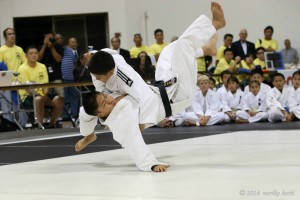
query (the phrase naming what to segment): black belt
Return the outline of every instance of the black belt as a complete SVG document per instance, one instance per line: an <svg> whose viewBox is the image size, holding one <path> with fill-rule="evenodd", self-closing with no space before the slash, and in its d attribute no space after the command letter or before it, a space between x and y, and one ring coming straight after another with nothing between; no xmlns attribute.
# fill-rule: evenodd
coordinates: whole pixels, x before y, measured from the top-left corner
<svg viewBox="0 0 300 200"><path fill-rule="evenodd" d="M160 81L156 81L154 84L154 86L158 87L159 89L162 100L164 107L166 115L166 117L170 117L172 115L172 111L169 98L168 97L165 87L171 86L172 85L177 82L177 78L176 77L166 82Z"/></svg>

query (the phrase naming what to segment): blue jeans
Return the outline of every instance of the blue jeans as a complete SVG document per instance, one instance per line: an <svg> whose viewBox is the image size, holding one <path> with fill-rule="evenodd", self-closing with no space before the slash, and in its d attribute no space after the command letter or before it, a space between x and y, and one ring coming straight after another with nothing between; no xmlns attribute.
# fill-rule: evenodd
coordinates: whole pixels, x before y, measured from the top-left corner
<svg viewBox="0 0 300 200"><path fill-rule="evenodd" d="M68 111L70 107L71 109L71 115L74 117L78 117L79 113L80 101L80 94L76 87L66 87L64 88L65 102L64 107L64 111ZM76 82L73 80L63 80L63 83L71 83ZM63 115L65 114L64 112Z"/></svg>

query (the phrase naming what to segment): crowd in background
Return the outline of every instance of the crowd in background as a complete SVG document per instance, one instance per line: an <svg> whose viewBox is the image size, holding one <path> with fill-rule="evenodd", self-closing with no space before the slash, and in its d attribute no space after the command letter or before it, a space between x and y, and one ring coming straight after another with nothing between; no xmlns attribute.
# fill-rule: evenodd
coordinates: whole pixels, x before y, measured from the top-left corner
<svg viewBox="0 0 300 200"><path fill-rule="evenodd" d="M248 33L246 29L242 29L239 34L239 40L233 42L233 34L224 34L224 44L219 47L214 65L212 56L197 58L198 72L209 74L199 76L198 84L199 90L195 95L195 100L192 106L184 112L175 115L163 121L160 126L164 127L183 126L199 126L233 122L254 122L267 120L272 121L289 121L298 119L298 108L300 103L299 84L300 76L298 72L293 75L293 87L284 86L285 76L276 73L272 77L262 74L262 70L266 69L264 52L278 52L278 42L272 36L274 31L272 26L267 26L264 30L264 37L253 43L247 40ZM11 70L15 72L13 80L22 83L69 83L81 81L92 81L83 52L77 52L78 43L75 37L68 38L65 44L62 34L55 34L51 31L44 33L44 39L39 47L29 46L24 50L16 45L16 36L13 28L8 28L3 31L3 36L6 42L0 49L1 70ZM40 88L33 90L20 90L19 93L21 105L25 107L32 107L34 103L37 109L36 113L38 121L42 123L47 107L51 108L50 122L46 125L48 129L57 127L57 120L61 117L71 116L74 120L78 118L80 103L80 90L75 87L57 88ZM135 34L133 38L134 46L128 50L121 48L121 39L117 37L111 37L111 48L117 51L141 76L149 84L154 82L155 66L161 52L167 44L164 40L163 30L155 29L154 34L156 42L149 46L143 43L142 34ZM285 48L280 51L286 67L296 68L299 61L298 51L291 46L291 41L287 38L284 42ZM13 99L11 91L0 91L1 111L8 114L15 104L9 100ZM19 112L17 118L23 127L28 123L28 115L24 112ZM11 115L3 115L8 120L13 121ZM173 37L170 42L176 41L177 37ZM284 81L281 85L276 83ZM253 105L248 105L253 100ZM292 98L295 102L289 102Z"/></svg>

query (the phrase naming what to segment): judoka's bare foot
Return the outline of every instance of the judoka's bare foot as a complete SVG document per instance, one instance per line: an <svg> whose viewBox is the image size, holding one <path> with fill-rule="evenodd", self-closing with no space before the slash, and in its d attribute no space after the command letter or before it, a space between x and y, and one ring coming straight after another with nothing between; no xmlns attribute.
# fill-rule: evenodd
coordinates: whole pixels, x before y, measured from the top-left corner
<svg viewBox="0 0 300 200"><path fill-rule="evenodd" d="M95 133L92 134L87 136L77 142L75 146L75 151L78 152L85 148L87 145L93 142L97 139L97 137Z"/></svg>
<svg viewBox="0 0 300 200"><path fill-rule="evenodd" d="M170 165L169 165L157 165L153 167L152 171L157 172L163 172L168 170L166 169L170 167Z"/></svg>
<svg viewBox="0 0 300 200"><path fill-rule="evenodd" d="M214 34L207 43L203 46L202 45L203 52L205 56L215 56L217 53L217 47L216 47L218 40L218 35L216 34Z"/></svg>
<svg viewBox="0 0 300 200"><path fill-rule="evenodd" d="M196 122L192 120L185 120L185 126L188 126L186 127L191 126L196 126Z"/></svg>
<svg viewBox="0 0 300 200"><path fill-rule="evenodd" d="M213 26L218 30L222 28L226 25L226 23L223 10L220 4L216 2L212 2L211 5L211 10L213 18L212 21Z"/></svg>

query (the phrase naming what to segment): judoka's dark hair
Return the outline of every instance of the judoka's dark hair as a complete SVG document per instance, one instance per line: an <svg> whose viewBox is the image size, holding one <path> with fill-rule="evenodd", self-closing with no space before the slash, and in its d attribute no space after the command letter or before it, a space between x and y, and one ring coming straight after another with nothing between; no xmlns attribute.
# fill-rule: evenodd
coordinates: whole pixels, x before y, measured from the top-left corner
<svg viewBox="0 0 300 200"><path fill-rule="evenodd" d="M272 75L271 79L272 83L274 81L276 77L282 77L285 81L285 78L283 74L281 73L276 73Z"/></svg>
<svg viewBox="0 0 300 200"><path fill-rule="evenodd" d="M293 79L295 75L300 75L300 70L298 70L294 72L292 76Z"/></svg>
<svg viewBox="0 0 300 200"><path fill-rule="evenodd" d="M104 51L97 51L92 57L89 63L88 68L91 73L98 75L104 75L108 73L111 70L115 68L115 63L113 58L112 55Z"/></svg>
<svg viewBox="0 0 300 200"><path fill-rule="evenodd" d="M252 84L257 84L260 88L260 84L261 85L259 81L255 80L253 80L249 82L249 90Z"/></svg>
<svg viewBox="0 0 300 200"><path fill-rule="evenodd" d="M237 77L235 76L230 76L227 80L227 88L230 81L231 82L236 82L237 84L238 85L239 85L239 81Z"/></svg>
<svg viewBox="0 0 300 200"><path fill-rule="evenodd" d="M262 76L263 78L263 73L261 69L257 68L258 69L253 69L251 72L250 77L251 77L256 74L258 74Z"/></svg>
<svg viewBox="0 0 300 200"><path fill-rule="evenodd" d="M225 70L223 71L222 71L220 75L221 77L222 80L224 76L226 74L227 74L231 76L232 74L229 70Z"/></svg>
<svg viewBox="0 0 300 200"><path fill-rule="evenodd" d="M85 93L82 100L82 104L85 111L88 115L96 116L98 115L98 111L97 96L101 94L101 93L97 91L93 91L86 94Z"/></svg>

